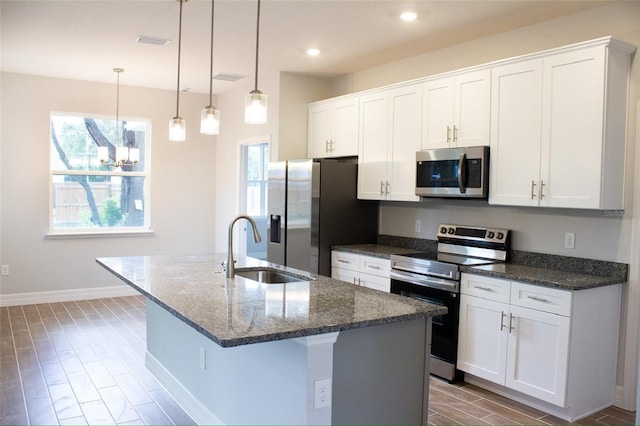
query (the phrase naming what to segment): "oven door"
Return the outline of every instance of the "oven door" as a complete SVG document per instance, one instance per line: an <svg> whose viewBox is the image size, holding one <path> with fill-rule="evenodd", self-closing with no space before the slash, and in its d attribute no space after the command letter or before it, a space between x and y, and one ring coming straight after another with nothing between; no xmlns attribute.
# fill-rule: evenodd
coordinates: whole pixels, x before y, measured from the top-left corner
<svg viewBox="0 0 640 426"><path fill-rule="evenodd" d="M423 197L452 197L475 198L488 198L488 187L489 147L485 146L458 148L449 148L420 151L416 152L416 195Z"/></svg>
<svg viewBox="0 0 640 426"><path fill-rule="evenodd" d="M391 293L402 295L445 307L449 310L445 315L434 316L432 320L431 373L452 382L462 380L463 373L456 369L458 342L458 323L460 304L458 292L427 287L391 278Z"/></svg>

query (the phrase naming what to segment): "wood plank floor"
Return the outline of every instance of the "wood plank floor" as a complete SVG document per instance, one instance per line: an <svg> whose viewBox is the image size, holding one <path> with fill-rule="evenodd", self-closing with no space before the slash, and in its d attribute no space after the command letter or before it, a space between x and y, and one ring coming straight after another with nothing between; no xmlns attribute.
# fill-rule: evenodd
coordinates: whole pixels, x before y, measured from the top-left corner
<svg viewBox="0 0 640 426"><path fill-rule="evenodd" d="M193 421L145 368L146 333L144 299L140 296L18 306L0 308L0 425L108 424L191 425ZM451 385L436 378L431 378L429 423L435 425L552 425L568 423L468 384ZM579 424L600 425L633 425L635 413L611 407L585 419Z"/></svg>

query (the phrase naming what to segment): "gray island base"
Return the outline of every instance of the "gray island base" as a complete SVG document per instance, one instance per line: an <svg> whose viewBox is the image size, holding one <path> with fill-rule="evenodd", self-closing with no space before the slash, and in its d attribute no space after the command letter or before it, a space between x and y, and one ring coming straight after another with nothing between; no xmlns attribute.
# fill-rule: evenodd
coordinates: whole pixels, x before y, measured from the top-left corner
<svg viewBox="0 0 640 426"><path fill-rule="evenodd" d="M283 284L265 284L240 277L226 278L220 265L225 256L166 256L99 258L98 263L147 297L147 367L198 424L427 424L431 316L445 314L445 308L252 259L239 256L237 268L269 267L296 274L302 280Z"/></svg>

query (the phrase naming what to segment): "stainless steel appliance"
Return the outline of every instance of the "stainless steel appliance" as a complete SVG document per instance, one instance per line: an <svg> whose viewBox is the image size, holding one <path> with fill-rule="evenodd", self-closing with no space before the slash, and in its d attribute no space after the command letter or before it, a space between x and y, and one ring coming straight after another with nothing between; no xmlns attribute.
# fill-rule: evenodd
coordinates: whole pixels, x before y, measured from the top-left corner
<svg viewBox="0 0 640 426"><path fill-rule="evenodd" d="M477 146L475 147L453 148L447 148L417 151L416 156L416 195L423 197L488 198L489 146Z"/></svg>
<svg viewBox="0 0 640 426"><path fill-rule="evenodd" d="M438 244L436 253L419 253L391 256L391 292L448 307L448 314L432 318L431 373L452 382L462 379L463 373L456 368L458 341L458 321L460 302L460 267L503 262L507 260L510 247L511 230L471 226L441 224L437 232Z"/></svg>
<svg viewBox="0 0 640 426"><path fill-rule="evenodd" d="M283 162L270 163L268 169L268 204L267 259L272 262L327 276L331 276L331 249L333 245L345 244L376 243L378 222L378 203L369 201L361 201L357 199L357 157L335 159L295 160Z"/></svg>

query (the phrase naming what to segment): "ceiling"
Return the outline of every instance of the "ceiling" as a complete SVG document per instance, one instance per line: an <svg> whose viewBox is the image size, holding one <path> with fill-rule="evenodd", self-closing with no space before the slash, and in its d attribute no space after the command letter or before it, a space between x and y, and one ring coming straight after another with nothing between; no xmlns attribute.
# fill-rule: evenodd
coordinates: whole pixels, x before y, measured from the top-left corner
<svg viewBox="0 0 640 426"><path fill-rule="evenodd" d="M334 76L354 72L407 57L599 6L610 1L445 0L261 0L259 70L289 71L324 76ZM176 90L179 2L175 0L0 0L1 30L1 67L3 71L111 83L115 82L114 66L124 68L120 84ZM234 74L254 79L256 31L256 0L217 0L215 4L214 73ZM191 0L183 4L181 89L208 94L209 80L211 2L207 0ZM171 39L170 43L164 46L135 43L139 35ZM403 22L398 18L401 12L409 9L417 12L418 18L412 22ZM219 93L238 84L215 79L214 92ZM305 52L308 47L317 47L323 52L317 57L308 57Z"/></svg>

